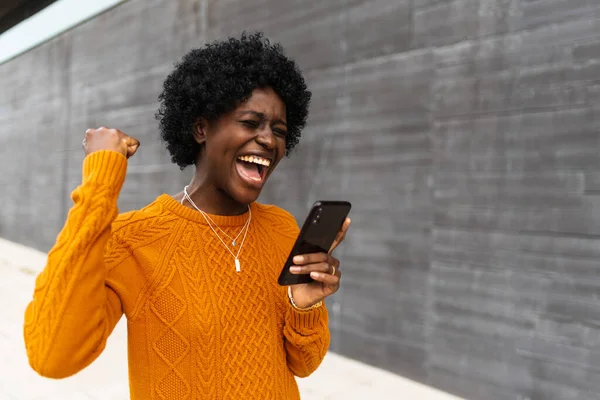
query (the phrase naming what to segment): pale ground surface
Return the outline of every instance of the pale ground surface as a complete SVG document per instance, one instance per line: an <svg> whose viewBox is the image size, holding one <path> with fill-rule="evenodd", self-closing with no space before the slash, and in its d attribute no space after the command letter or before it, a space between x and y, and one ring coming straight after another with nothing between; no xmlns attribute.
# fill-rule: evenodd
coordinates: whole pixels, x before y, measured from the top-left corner
<svg viewBox="0 0 600 400"><path fill-rule="evenodd" d="M126 400L128 396L125 319L121 320L108 342L106 350L91 366L73 377L59 381L42 378L29 368L24 347L22 332L23 313L32 293L35 277L45 264L45 254L4 240L0 239L0 328L0 400L39 400L43 399L78 400L100 399L105 400ZM397 400L401 399L420 400L456 400L460 399L395 375L340 356L329 352L320 368L310 377L298 381L303 400L343 399L348 400Z"/></svg>

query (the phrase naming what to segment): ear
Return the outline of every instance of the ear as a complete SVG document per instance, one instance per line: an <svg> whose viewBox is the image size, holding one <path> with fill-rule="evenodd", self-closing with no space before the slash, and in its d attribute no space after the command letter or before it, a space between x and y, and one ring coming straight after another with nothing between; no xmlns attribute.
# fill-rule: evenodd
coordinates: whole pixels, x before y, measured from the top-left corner
<svg viewBox="0 0 600 400"><path fill-rule="evenodd" d="M203 118L198 118L194 124L193 127L193 131L195 140L198 144L203 145L206 140L206 130L207 124L205 119Z"/></svg>

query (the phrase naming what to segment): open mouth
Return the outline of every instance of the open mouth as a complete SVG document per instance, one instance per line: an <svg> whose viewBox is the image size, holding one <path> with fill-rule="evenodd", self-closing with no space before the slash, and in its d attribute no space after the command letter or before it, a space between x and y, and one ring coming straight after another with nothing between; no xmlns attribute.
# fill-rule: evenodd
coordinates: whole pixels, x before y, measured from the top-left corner
<svg viewBox="0 0 600 400"><path fill-rule="evenodd" d="M263 182L271 164L271 160L259 156L251 155L245 155L237 158L236 163L239 174L248 180L252 183L258 184Z"/></svg>

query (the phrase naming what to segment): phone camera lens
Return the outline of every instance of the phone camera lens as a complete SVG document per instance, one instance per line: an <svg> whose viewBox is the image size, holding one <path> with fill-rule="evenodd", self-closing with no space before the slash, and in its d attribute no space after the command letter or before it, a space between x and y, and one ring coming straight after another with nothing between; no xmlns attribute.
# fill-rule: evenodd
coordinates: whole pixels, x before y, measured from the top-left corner
<svg viewBox="0 0 600 400"><path fill-rule="evenodd" d="M313 224L317 224L319 221L322 210L322 207L318 207L316 213L312 222Z"/></svg>

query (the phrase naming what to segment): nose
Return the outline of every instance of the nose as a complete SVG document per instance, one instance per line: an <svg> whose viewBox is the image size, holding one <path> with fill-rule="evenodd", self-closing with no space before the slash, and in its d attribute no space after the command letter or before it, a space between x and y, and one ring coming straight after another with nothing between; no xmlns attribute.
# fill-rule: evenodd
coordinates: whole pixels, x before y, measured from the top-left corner
<svg viewBox="0 0 600 400"><path fill-rule="evenodd" d="M269 126L267 126L262 129L259 132L256 139L257 143L263 147L264 148L269 150L273 150L275 146L275 139L274 134Z"/></svg>

